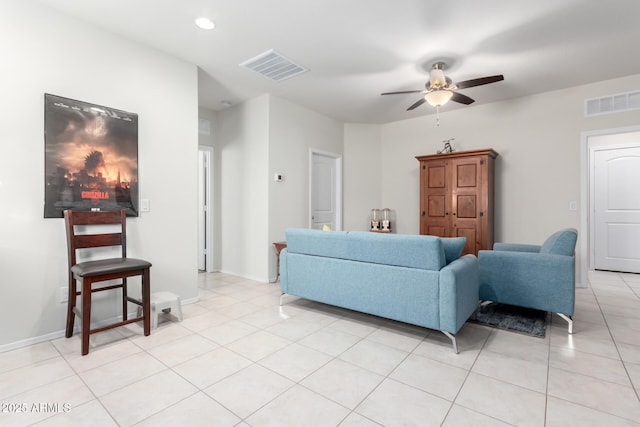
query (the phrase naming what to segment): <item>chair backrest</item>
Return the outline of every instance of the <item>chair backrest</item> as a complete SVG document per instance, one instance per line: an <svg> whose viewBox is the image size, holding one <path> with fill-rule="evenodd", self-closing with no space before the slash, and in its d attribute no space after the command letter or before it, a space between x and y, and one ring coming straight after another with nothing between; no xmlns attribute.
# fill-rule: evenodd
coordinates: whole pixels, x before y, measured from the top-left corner
<svg viewBox="0 0 640 427"><path fill-rule="evenodd" d="M76 252L80 249L94 248L112 246L121 246L121 257L126 259L126 214L125 210L115 211L79 211L65 210L64 215L67 239L69 267L76 265ZM80 230L76 228L79 226L100 226L103 225L119 225L119 231L113 231L111 228L109 232L101 233L93 233L92 230Z"/></svg>
<svg viewBox="0 0 640 427"><path fill-rule="evenodd" d="M575 252L575 248L577 239L577 230L572 228L568 228L556 232L549 236L540 248L540 253L544 253L560 255L573 256Z"/></svg>

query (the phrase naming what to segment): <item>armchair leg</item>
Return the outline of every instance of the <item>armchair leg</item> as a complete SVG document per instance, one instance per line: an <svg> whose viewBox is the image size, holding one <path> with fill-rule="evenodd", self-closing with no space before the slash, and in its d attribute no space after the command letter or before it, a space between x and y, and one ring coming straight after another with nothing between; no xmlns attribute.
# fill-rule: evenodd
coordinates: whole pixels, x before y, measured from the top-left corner
<svg viewBox="0 0 640 427"><path fill-rule="evenodd" d="M282 293L279 300L279 305L282 306L283 304L283 300L285 295L286 294Z"/></svg>
<svg viewBox="0 0 640 427"><path fill-rule="evenodd" d="M572 317L561 313L557 313L561 318L568 322L568 332L569 334L573 334L573 322Z"/></svg>
<svg viewBox="0 0 640 427"><path fill-rule="evenodd" d="M459 354L457 343L455 335L445 331L440 331L449 338L452 342L453 348L455 353L458 354Z"/></svg>

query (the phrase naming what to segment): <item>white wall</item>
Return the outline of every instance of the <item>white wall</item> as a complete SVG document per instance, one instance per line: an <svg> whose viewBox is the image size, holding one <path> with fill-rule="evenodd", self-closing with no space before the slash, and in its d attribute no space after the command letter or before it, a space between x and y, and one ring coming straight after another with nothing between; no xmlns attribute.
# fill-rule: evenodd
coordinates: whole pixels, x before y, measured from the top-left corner
<svg viewBox="0 0 640 427"><path fill-rule="evenodd" d="M263 247L269 257L269 278L275 278L277 261L271 243L285 240L285 229L291 227L308 228L310 215L309 210L309 154L311 149L338 154L343 154L343 123L337 121L277 97L270 96L269 123L268 192L269 236ZM275 182L274 177L276 173L284 174L285 179L281 182Z"/></svg>
<svg viewBox="0 0 640 427"><path fill-rule="evenodd" d="M151 211L128 220L129 256L145 258L152 262L151 278L153 290L171 290L186 299L197 298L196 232L197 134L197 67L143 47L28 2L14 2L0 13L0 39L2 43L2 66L0 116L0 201L0 275L3 306L0 312L0 350L55 336L61 336L65 323L66 305L59 302L59 288L67 285L66 250L63 219L43 219L44 181L43 159L44 153L44 92L138 113L139 117L139 167L140 197L150 200ZM100 300L94 318L116 316L114 298Z"/></svg>
<svg viewBox="0 0 640 427"><path fill-rule="evenodd" d="M396 232L411 234L419 233L419 180L418 163L414 156L434 153L442 148L444 139L455 138L452 145L456 151L486 148L494 148L499 154L496 163L496 196L495 241L540 243L553 231L566 227L580 228L581 197L580 148L582 132L599 129L616 128L635 125L640 122L640 110L584 118L584 99L640 89L640 74L624 78L486 105L474 106L441 113L441 126L437 127L434 115L381 125L381 205L397 210ZM350 131L345 139L345 153L357 152L362 155L364 150L357 150L375 137ZM367 191L367 182L350 180L346 182L345 194L355 194ZM350 210L366 211L371 208L368 200L360 203L359 207L350 204ZM368 174L368 170L358 163L359 171L347 170L346 175ZM578 201L578 211L569 211L569 201ZM345 165L354 165L353 160L346 157ZM583 261L578 257L578 266Z"/></svg>
<svg viewBox="0 0 640 427"><path fill-rule="evenodd" d="M382 174L381 141L381 126L368 124L345 124L344 131L344 230L351 230L368 231L371 217L371 209L387 207L382 205ZM395 223L391 226L395 228Z"/></svg>
<svg viewBox="0 0 640 427"><path fill-rule="evenodd" d="M202 133L198 132L198 144L206 146L215 147L217 146L217 136L216 131L218 126L217 123L217 113L213 111L206 108L198 107L198 119L208 120L210 125L210 130L209 134Z"/></svg>
<svg viewBox="0 0 640 427"><path fill-rule="evenodd" d="M199 133L198 139L199 145L204 146L213 147L212 174L212 183L210 183L212 191L212 198L211 203L214 205L210 208L213 216L212 220L213 232L213 270L218 271L221 267L221 255L222 251L221 242L221 205L220 201L221 187L221 159L218 138L218 114L214 111L200 107L198 110L199 119L209 120L210 124L210 135Z"/></svg>
<svg viewBox="0 0 640 427"><path fill-rule="evenodd" d="M218 113L218 142L220 155L221 257L221 271L261 281L272 279L276 276L276 260L272 242L284 240L285 227L308 227L308 165L310 148L342 154L342 123L336 121L276 97L264 95ZM285 180L278 183L273 179L276 172L285 175Z"/></svg>
<svg viewBox="0 0 640 427"><path fill-rule="evenodd" d="M268 257L265 247L268 237L268 166L269 95L263 95L220 112L218 119L218 137L220 162L221 250L221 271L257 280L267 281Z"/></svg>

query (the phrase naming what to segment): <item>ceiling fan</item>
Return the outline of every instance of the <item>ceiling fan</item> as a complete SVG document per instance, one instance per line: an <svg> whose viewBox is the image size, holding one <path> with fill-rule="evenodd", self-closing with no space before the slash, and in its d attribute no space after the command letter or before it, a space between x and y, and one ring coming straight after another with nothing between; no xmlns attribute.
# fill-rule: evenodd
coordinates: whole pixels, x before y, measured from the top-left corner
<svg viewBox="0 0 640 427"><path fill-rule="evenodd" d="M426 89L422 90L415 90L391 92L382 93L381 95L422 93L423 97L409 107L407 111L413 110L424 103L425 101L439 110L439 107L445 104L450 100L456 102L466 105L473 103L474 99L455 91L458 90L488 84L504 80L503 75L496 75L473 79L455 83L447 76L445 76L444 71L445 64L442 62L435 62L432 67L429 80L425 84Z"/></svg>

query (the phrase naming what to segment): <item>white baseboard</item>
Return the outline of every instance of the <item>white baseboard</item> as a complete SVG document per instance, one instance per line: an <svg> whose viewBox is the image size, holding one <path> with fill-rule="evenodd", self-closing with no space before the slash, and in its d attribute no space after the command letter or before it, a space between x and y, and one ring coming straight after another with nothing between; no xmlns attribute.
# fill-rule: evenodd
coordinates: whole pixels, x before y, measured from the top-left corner
<svg viewBox="0 0 640 427"><path fill-rule="evenodd" d="M218 272L225 274L240 277L249 280L265 283L269 283L269 278L267 277L261 277L249 276L242 274L230 271L225 270L221 270Z"/></svg>
<svg viewBox="0 0 640 427"><path fill-rule="evenodd" d="M61 329L44 335L33 337L18 341L1 345L0 346L0 353L2 353L45 342L54 340L65 336L65 329ZM119 321L122 319L121 315L113 318L94 323L96 327L105 326ZM200 299L197 297L181 300L182 305L197 303ZM129 318L137 317L137 312L136 311L128 313ZM74 334L80 332L80 328L77 321L74 330Z"/></svg>
<svg viewBox="0 0 640 427"><path fill-rule="evenodd" d="M65 329L59 331L53 332L42 336L34 337L19 341L2 345L0 345L0 353L6 352L20 348L25 347L60 338L65 336Z"/></svg>
<svg viewBox="0 0 640 427"><path fill-rule="evenodd" d="M181 301L182 305L194 304L200 301L200 298L197 296L192 298L186 299L182 299Z"/></svg>

